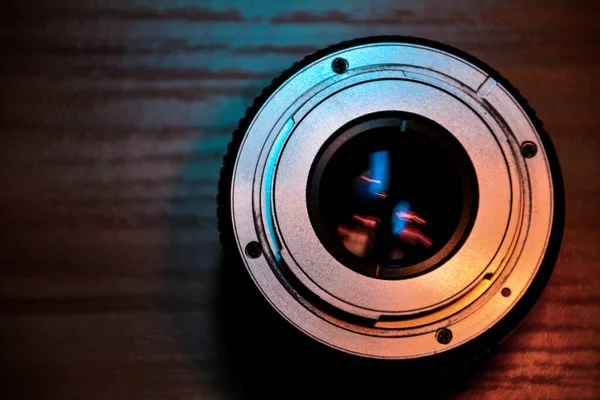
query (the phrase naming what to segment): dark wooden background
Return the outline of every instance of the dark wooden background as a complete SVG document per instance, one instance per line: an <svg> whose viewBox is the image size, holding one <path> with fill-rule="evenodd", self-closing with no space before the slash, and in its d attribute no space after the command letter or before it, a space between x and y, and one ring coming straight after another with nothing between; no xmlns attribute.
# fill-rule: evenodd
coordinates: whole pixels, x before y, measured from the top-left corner
<svg viewBox="0 0 600 400"><path fill-rule="evenodd" d="M543 296L517 333L508 339L489 363L450 396L463 399L537 398L600 398L600 274L598 242L600 238L600 117L600 12L596 1L354 1L229 1L25 1L0 2L0 365L2 398L87 399L205 399L239 397L235 380L226 380L218 343L218 277L221 259L216 228L215 199L218 172L230 133L258 90L299 58L329 44L359 36L393 34L422 36L455 45L489 63L507 78L530 100L554 141L563 168L568 206L564 242L555 272Z"/></svg>

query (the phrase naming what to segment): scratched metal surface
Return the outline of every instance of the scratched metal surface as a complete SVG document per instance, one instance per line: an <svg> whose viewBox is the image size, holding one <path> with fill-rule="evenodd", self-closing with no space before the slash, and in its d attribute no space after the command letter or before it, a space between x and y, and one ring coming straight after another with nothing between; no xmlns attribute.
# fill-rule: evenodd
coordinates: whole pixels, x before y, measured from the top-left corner
<svg viewBox="0 0 600 400"><path fill-rule="evenodd" d="M299 58L323 46L359 36L382 34L415 35L446 42L472 53L502 73L531 101L554 141L563 167L568 207L564 244L555 272L543 296L519 330L505 342L498 353L460 388L443 394L460 399L557 398L600 398L600 276L599 249L600 186L599 85L600 61L599 8L594 1L360 1L262 2L240 1L26 1L3 2L0 20L0 184L0 365L2 398L170 399L242 397L234 381L227 381L218 347L216 299L221 258L217 238L214 200L221 159L234 126L260 88Z"/></svg>

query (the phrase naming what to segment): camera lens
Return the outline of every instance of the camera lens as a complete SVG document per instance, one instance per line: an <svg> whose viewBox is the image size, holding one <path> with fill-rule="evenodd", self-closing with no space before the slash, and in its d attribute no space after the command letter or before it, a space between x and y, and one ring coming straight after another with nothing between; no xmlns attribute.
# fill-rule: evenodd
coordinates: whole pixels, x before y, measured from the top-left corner
<svg viewBox="0 0 600 400"><path fill-rule="evenodd" d="M236 130L221 172L218 203L219 228L225 253L251 288L264 296L273 307L298 330L328 346L361 357L392 359L437 359L458 354L459 359L484 352L513 330L538 298L552 271L561 242L564 219L564 194L558 161L549 137L527 102L502 76L472 56L446 45L421 39L401 37L373 37L342 43L310 55L274 80L254 102ZM239 290L241 305L247 297Z"/></svg>
<svg viewBox="0 0 600 400"><path fill-rule="evenodd" d="M376 278L404 278L432 269L458 249L462 238L468 234L468 228L476 213L477 187L475 173L467 154L458 141L440 125L419 116L401 112L391 113L387 112L363 117L336 132L324 146L315 161L308 193L309 210L313 227L330 253L345 265L357 271Z"/></svg>

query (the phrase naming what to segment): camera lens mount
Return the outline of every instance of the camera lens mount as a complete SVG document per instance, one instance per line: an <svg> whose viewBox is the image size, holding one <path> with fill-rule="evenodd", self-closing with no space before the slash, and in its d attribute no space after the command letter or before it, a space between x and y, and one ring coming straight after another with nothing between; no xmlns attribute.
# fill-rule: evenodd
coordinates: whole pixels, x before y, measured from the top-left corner
<svg viewBox="0 0 600 400"><path fill-rule="evenodd" d="M402 37L373 37L342 43L308 56L277 79L257 98L235 133L221 175L219 199L219 223L224 251L245 266L256 286L275 309L299 330L323 343L349 353L371 358L404 359L429 357L452 350L484 348L506 336L534 304L550 276L561 241L564 216L563 188L558 161L549 138L529 105L508 82L488 66L461 51L431 41Z"/></svg>

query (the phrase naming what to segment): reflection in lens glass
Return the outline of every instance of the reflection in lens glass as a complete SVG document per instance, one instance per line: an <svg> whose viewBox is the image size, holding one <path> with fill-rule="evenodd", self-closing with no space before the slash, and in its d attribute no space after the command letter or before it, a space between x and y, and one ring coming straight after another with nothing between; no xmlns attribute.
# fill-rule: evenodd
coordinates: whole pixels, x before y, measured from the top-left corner
<svg viewBox="0 0 600 400"><path fill-rule="evenodd" d="M435 139L435 135L450 135L433 122L403 118L384 118L381 123L362 123L365 127L359 132L350 134L338 144L327 150L318 182L318 192L315 198L318 211L318 226L323 226L332 239L325 243L337 242L342 248L371 266L396 268L413 265L427 259L440 250L450 239L457 229L462 215L465 202L464 183L456 159L445 144Z"/></svg>
<svg viewBox="0 0 600 400"><path fill-rule="evenodd" d="M355 190L357 197L366 202L383 202L388 201L387 189L389 184L390 174L390 160L388 151L379 151L369 155L369 163L370 169L359 176L355 181ZM396 241L405 243L410 246L423 246L429 248L433 244L431 238L422 232L420 225L425 225L426 221L411 210L410 203L401 199L393 208L391 214L391 232ZM378 233L378 227L380 220L375 216L363 216L354 214L352 218L354 227L349 227L339 224L338 233L345 248L357 256L366 258L374 248ZM399 246L392 244L389 250L388 258L402 258L403 253ZM389 233L379 231L383 235Z"/></svg>
<svg viewBox="0 0 600 400"><path fill-rule="evenodd" d="M390 167L389 152L385 151L378 151L369 155L369 169L355 179L355 191L357 196L365 201L370 200L376 200L387 197L386 192L388 188L389 184Z"/></svg>

